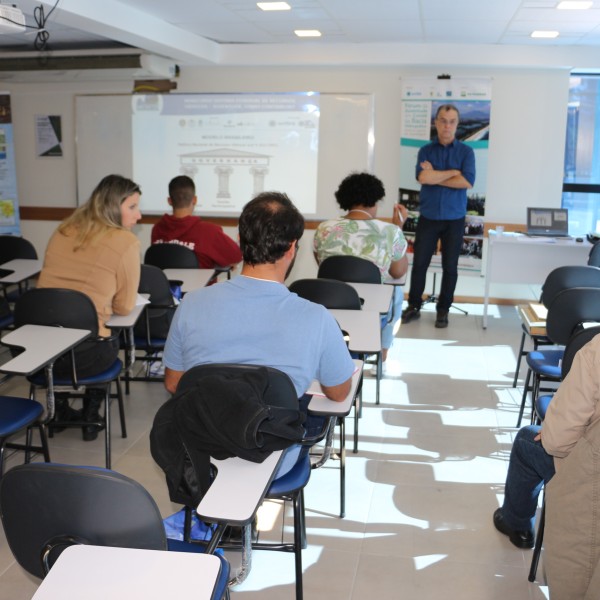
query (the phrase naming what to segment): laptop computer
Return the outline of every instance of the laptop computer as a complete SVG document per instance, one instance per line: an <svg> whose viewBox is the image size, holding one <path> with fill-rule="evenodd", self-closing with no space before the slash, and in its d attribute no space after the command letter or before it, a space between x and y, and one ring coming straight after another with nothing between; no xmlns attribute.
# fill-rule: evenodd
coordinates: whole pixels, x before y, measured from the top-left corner
<svg viewBox="0 0 600 600"><path fill-rule="evenodd" d="M527 210L527 228L526 235L531 236L562 237L569 237L568 228L568 209L544 208L533 208L529 207Z"/></svg>

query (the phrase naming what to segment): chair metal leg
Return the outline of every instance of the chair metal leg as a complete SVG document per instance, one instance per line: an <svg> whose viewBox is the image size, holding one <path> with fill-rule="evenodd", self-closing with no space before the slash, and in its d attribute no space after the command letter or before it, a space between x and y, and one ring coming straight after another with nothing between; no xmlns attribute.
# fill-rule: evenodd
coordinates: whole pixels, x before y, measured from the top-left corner
<svg viewBox="0 0 600 600"><path fill-rule="evenodd" d="M382 353L380 352L377 356L376 373L377 371L376 382L376 405L380 405L380 383L382 375Z"/></svg>
<svg viewBox="0 0 600 600"><path fill-rule="evenodd" d="M110 383L106 385L105 402L105 415L104 419L105 429L105 460L107 469L111 469L111 453L110 430Z"/></svg>
<svg viewBox="0 0 600 600"><path fill-rule="evenodd" d="M44 424L38 423L37 427L40 435L41 447L45 462L51 462L49 451L49 447L47 438L46 431Z"/></svg>
<svg viewBox="0 0 600 600"><path fill-rule="evenodd" d="M119 377L115 381L117 392L117 397L119 412L121 427L121 437L126 439L127 435L124 404L122 389Z"/></svg>
<svg viewBox="0 0 600 600"><path fill-rule="evenodd" d="M346 482L345 473L345 421L344 417L339 419L340 433L340 518L345 518L345 484Z"/></svg>
<svg viewBox="0 0 600 600"><path fill-rule="evenodd" d="M517 357L517 361L515 371L512 387L516 389L521 362L522 358L525 354L524 349L525 342L527 335L524 330L522 333L520 345Z"/></svg>
<svg viewBox="0 0 600 600"><path fill-rule="evenodd" d="M531 369L528 369L526 379L524 385L519 414L516 426L518 429L521 425L521 423L527 398L527 396L530 386L530 382L532 374Z"/></svg>
<svg viewBox="0 0 600 600"><path fill-rule="evenodd" d="M529 582L534 582L536 577L542 547L545 524L545 498L544 498L541 511L532 558L528 579Z"/></svg>
<svg viewBox="0 0 600 600"><path fill-rule="evenodd" d="M353 453L358 453L358 448L359 418L361 417L362 407L362 391L356 395L354 407L354 432Z"/></svg>
<svg viewBox="0 0 600 600"><path fill-rule="evenodd" d="M300 497L302 492L300 489L300 492L294 495L293 502L294 524L294 542L295 564L296 590L296 600L302 600L303 596L303 575L302 568L303 520L300 513L303 508L303 503Z"/></svg>

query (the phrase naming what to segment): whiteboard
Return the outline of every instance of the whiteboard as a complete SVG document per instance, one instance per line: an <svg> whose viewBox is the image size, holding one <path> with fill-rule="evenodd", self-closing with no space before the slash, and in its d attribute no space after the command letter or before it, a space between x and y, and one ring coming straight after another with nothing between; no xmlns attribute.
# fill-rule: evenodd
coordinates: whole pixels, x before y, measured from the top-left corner
<svg viewBox="0 0 600 600"><path fill-rule="evenodd" d="M373 171L373 98L371 94L322 93L320 97L319 151L318 157L316 214L305 215L321 220L339 215L339 209L335 201L334 193L342 179L352 171ZM76 119L76 144L78 204L84 203L97 183L107 174L114 173L133 178L132 133L132 95L81 95L75 97ZM179 174L167 169L162 178L163 182L162 189L142 189L142 211L149 200L163 207L155 213L170 211L166 201L168 193L167 186L171 178ZM291 197L294 201L294 189L280 189Z"/></svg>

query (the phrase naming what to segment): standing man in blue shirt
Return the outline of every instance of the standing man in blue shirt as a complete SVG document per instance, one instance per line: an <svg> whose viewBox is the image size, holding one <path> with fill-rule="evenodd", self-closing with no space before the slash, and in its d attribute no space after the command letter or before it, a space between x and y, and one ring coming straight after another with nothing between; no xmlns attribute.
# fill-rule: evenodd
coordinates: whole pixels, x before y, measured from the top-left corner
<svg viewBox="0 0 600 600"><path fill-rule="evenodd" d="M458 261L463 240L467 202L466 190L472 188L475 180L475 159L473 149L455 138L460 116L457 108L451 104L444 104L438 108L435 119L437 139L421 148L418 154L416 170L416 178L422 186L420 193L420 215L416 230L408 307L402 312L402 324L419 318L428 267L439 242L441 246L443 276L437 307L436 328L448 327L448 312L453 300L458 274Z"/></svg>

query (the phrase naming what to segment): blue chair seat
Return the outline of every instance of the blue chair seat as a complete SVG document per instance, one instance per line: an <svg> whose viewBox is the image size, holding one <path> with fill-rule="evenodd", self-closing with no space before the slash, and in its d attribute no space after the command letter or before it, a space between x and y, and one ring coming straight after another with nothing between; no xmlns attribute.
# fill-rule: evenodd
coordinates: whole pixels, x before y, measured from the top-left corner
<svg viewBox="0 0 600 600"><path fill-rule="evenodd" d="M287 495L303 488L307 483L310 477L311 469L309 454L304 454L293 467L283 475L272 482L267 493L267 498L273 498Z"/></svg>
<svg viewBox="0 0 600 600"><path fill-rule="evenodd" d="M41 404L35 401L20 397L0 396L0 437L6 437L25 428L37 420L43 412L43 408Z"/></svg>
<svg viewBox="0 0 600 600"><path fill-rule="evenodd" d="M553 394L547 394L540 396L536 399L535 408L536 413L540 421L544 420L548 408L553 397Z"/></svg>
<svg viewBox="0 0 600 600"><path fill-rule="evenodd" d="M528 353L526 360L529 367L533 372L543 377L549 378L560 379L561 375L561 362L564 354L564 350L545 350L543 351L532 351Z"/></svg>
<svg viewBox="0 0 600 600"><path fill-rule="evenodd" d="M95 375L86 377L78 378L78 384L84 386L92 386L99 383L104 383L115 380L119 375L123 367L122 361L120 359L116 359L110 367L104 371ZM45 386L46 382L45 373L40 371L28 379L35 385L40 386ZM54 377L54 386L68 386L72 385L72 379L69 377Z"/></svg>
<svg viewBox="0 0 600 600"><path fill-rule="evenodd" d="M134 339L136 348L145 349L147 348L152 349L163 349L166 343L166 338L150 338L150 342L149 346L146 337L141 337L136 336Z"/></svg>

